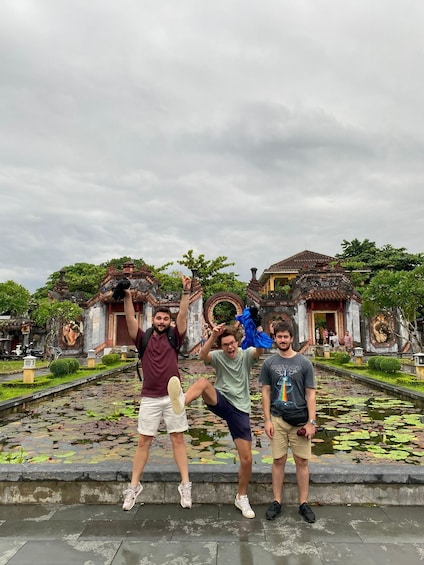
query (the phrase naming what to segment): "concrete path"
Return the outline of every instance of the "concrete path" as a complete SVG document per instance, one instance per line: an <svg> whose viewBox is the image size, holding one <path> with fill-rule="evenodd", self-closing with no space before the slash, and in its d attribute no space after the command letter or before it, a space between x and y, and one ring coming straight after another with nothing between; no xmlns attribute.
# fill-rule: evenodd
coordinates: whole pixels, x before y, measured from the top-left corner
<svg viewBox="0 0 424 565"><path fill-rule="evenodd" d="M403 562L412 565L424 563L424 507L412 506L348 506L334 505L314 507L317 518L316 524L308 524L303 521L294 505L284 507L281 516L271 523L265 519L266 505L255 505L256 519L244 519L233 505L195 504L191 510L183 509L175 504L137 504L130 512L124 512L120 505L28 505L0 506L0 565L187 565L274 565L278 564L303 565L336 564L351 565L398 565Z"/></svg>

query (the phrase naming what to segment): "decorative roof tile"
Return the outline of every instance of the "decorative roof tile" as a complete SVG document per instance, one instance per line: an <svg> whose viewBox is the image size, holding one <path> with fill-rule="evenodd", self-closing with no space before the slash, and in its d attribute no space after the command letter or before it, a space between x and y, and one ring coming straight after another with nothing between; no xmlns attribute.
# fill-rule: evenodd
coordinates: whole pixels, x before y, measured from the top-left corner
<svg viewBox="0 0 424 565"><path fill-rule="evenodd" d="M322 254L307 250L304 251L296 254L286 259L280 261L270 266L270 267L264 271L268 273L285 272L294 272L311 268L319 264L327 264L338 260L334 257Z"/></svg>
<svg viewBox="0 0 424 565"><path fill-rule="evenodd" d="M339 290L331 289L310 289L300 296L305 300L327 300L333 301L348 300L351 298L351 294L346 293Z"/></svg>

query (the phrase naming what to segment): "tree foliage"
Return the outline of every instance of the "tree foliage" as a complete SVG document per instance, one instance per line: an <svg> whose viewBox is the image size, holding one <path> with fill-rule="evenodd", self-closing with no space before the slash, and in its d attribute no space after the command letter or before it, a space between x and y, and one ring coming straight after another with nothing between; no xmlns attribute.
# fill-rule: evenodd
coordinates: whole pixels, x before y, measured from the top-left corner
<svg viewBox="0 0 424 565"><path fill-rule="evenodd" d="M367 239L361 241L355 239L350 242L344 239L341 245L343 252L335 256L340 259L344 268L352 272L352 279L357 289L361 292L363 287L378 273L382 270L398 272L399 271L411 271L417 267L424 264L424 254L412 254L407 252L405 248L396 248L388 243L379 249L375 243Z"/></svg>
<svg viewBox="0 0 424 565"><path fill-rule="evenodd" d="M97 265L86 263L77 263L73 265L66 266L50 275L45 286L37 291L32 297L36 301L46 298L48 291L53 289L60 280L62 276L68 285L70 293L76 292L84 294L87 298L96 295L109 266L112 266L121 272L126 263L133 263L136 270L146 267L151 271L153 278L157 280L161 292L177 292L181 290L180 270L173 267L176 263L168 262L160 266L149 265L141 258L135 258L127 256L115 258ZM227 269L235 264L228 261L227 256L219 256L214 259L207 259L203 253L195 257L193 250L189 250L177 263L180 267L184 267L195 273L203 288L205 301L215 293L223 291L233 292L245 299L246 284L239 281L235 273Z"/></svg>
<svg viewBox="0 0 424 565"><path fill-rule="evenodd" d="M232 292L240 296L245 300L246 288L246 284L238 280L237 275L233 272L224 270L236 264L233 262L228 262L227 256L219 256L213 260L206 259L205 255L201 254L195 257L193 250L189 250L178 263L184 266L195 274L203 288L205 301L215 293L223 291Z"/></svg>
<svg viewBox="0 0 424 565"><path fill-rule="evenodd" d="M31 296L29 291L19 284L13 281L9 280L3 283L0 283L0 315L8 313L12 316L20 316L27 313Z"/></svg>
<svg viewBox="0 0 424 565"><path fill-rule="evenodd" d="M38 326L42 327L56 321L64 323L78 319L83 313L83 309L74 303L68 300L62 301L52 301L47 298L38 301L34 309L31 313L31 317Z"/></svg>
<svg viewBox="0 0 424 565"><path fill-rule="evenodd" d="M89 298L97 294L100 284L106 273L106 267L102 265L96 265L88 263L75 263L75 264L62 267L60 271L53 272L48 278L44 286L36 290L32 297L33 301L37 301L47 297L49 291L53 290L56 285L62 278L68 286L70 293L78 293L79 297Z"/></svg>
<svg viewBox="0 0 424 565"><path fill-rule="evenodd" d="M125 264L129 263L133 263L135 268L138 270L142 268L142 267L146 265L145 261L141 258L137 259L132 258L128 256L124 256L120 258L115 258L111 259L103 263L99 266L106 270L110 266L112 266L118 270L122 270Z"/></svg>
<svg viewBox="0 0 424 565"><path fill-rule="evenodd" d="M161 266L157 267L156 266L147 264L142 258L136 259L126 256L125 257L112 259L106 263L101 264L106 268L111 265L121 271L126 263L133 263L136 270L140 270L141 268L146 267L151 271L153 278L157 280L160 288L162 292L181 291L181 280L178 271L174 270L168 272L170 268L175 263L171 262L168 262Z"/></svg>
<svg viewBox="0 0 424 565"><path fill-rule="evenodd" d="M101 265L95 265L87 263L77 263L63 267L64 278L69 288L69 293L79 292L89 297L97 294L100 284L106 273L106 268ZM61 275L61 270L52 274L48 281L49 289L52 289L60 279Z"/></svg>

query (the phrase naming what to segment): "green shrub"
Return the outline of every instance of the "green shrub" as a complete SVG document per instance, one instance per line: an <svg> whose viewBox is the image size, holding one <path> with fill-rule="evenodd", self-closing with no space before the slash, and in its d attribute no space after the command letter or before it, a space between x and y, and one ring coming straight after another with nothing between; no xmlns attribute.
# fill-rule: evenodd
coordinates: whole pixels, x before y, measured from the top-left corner
<svg viewBox="0 0 424 565"><path fill-rule="evenodd" d="M376 363L377 357L372 357L368 359L367 364L369 369L373 370L377 370Z"/></svg>
<svg viewBox="0 0 424 565"><path fill-rule="evenodd" d="M102 363L103 363L107 366L113 365L119 363L120 359L120 355L116 353L109 353L111 354L107 354L103 355L102 359Z"/></svg>
<svg viewBox="0 0 424 565"><path fill-rule="evenodd" d="M66 359L69 365L70 371L71 374L79 371L80 367L79 361L77 359L73 358Z"/></svg>
<svg viewBox="0 0 424 565"><path fill-rule="evenodd" d="M350 362L351 358L350 354L346 352L339 351L334 353L334 361L338 364L342 365L346 364Z"/></svg>
<svg viewBox="0 0 424 565"><path fill-rule="evenodd" d="M401 364L398 358L392 358L388 357L390 358L382 358L381 362L380 363L380 370L385 373L391 374L395 373L401 369Z"/></svg>
<svg viewBox="0 0 424 565"><path fill-rule="evenodd" d="M68 374L69 374L69 368L68 364L65 359L57 359L59 360L54 360L50 365L50 370L54 377L64 376Z"/></svg>
<svg viewBox="0 0 424 565"><path fill-rule="evenodd" d="M376 357L371 357L368 361L368 368L379 371L381 371L381 363L385 358L386 357L378 356L374 356Z"/></svg>
<svg viewBox="0 0 424 565"><path fill-rule="evenodd" d="M78 371L80 367L79 362L75 359L71 358L65 359L60 359L53 361L50 365L50 370L54 377L58 377L67 375L72 374Z"/></svg>

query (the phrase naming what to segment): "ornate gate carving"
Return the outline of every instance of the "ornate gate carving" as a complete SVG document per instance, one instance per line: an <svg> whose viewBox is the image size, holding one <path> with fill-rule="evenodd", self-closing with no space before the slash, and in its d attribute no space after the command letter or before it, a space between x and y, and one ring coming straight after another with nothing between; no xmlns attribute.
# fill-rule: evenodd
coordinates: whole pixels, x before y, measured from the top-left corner
<svg viewBox="0 0 424 565"><path fill-rule="evenodd" d="M213 313L214 309L219 303L228 302L234 306L236 310L236 316L242 313L244 308L244 304L240 297L234 293L226 292L220 292L215 294L207 300L204 306L204 317L207 324L212 327L216 324Z"/></svg>

